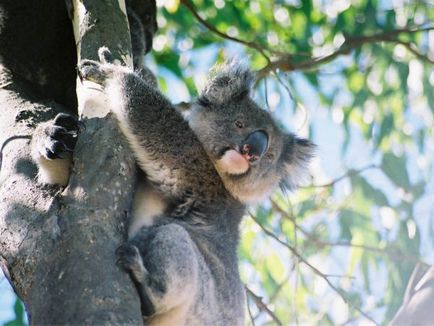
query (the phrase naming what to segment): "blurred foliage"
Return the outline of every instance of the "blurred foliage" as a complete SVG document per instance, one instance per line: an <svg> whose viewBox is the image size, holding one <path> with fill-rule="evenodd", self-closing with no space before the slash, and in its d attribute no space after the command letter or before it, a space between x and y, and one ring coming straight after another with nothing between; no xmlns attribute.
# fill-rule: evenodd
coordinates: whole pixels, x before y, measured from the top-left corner
<svg viewBox="0 0 434 326"><path fill-rule="evenodd" d="M160 30L154 41L154 51L148 60L157 72L162 89L171 98L187 101L196 95L209 68L216 62L235 56L246 60L260 78L255 90L258 102L271 111L283 126L310 138L318 144L318 157L313 161L311 182L292 194L277 192L270 201L251 209L242 226L242 238L239 251L241 276L248 287L248 324L263 325L330 325L387 323L399 307L408 278L417 262L433 263L434 209L433 153L434 149L434 29L434 6L430 1L384 0L250 0L192 0L162 0L158 2ZM17 326L22 317L17 311ZM270 69L270 63L279 63ZM185 94L176 93L185 88Z"/></svg>
<svg viewBox="0 0 434 326"><path fill-rule="evenodd" d="M243 235L239 252L241 274L249 290L249 322L258 325L292 324L323 325L373 323L387 323L399 307L409 275L417 262L433 263L433 217L434 86L434 33L433 29L434 7L429 1L345 0L230 1L174 0L158 2L160 31L156 39L153 56L158 73L166 69L186 85L188 95L181 96L184 101L195 96L203 83L204 76L213 64L234 56L245 59L261 79L256 86L256 99L266 108L272 111L283 126L309 137L319 145L318 156L312 164L312 181L293 194L277 192L271 200L251 209L242 226ZM164 90L172 97L170 83L166 80ZM270 70L270 63L278 63Z"/></svg>
<svg viewBox="0 0 434 326"><path fill-rule="evenodd" d="M26 316L25 315L25 311L22 303L17 297L15 301L14 308L15 317L14 319L4 323L3 325L6 326L22 326L27 324Z"/></svg>

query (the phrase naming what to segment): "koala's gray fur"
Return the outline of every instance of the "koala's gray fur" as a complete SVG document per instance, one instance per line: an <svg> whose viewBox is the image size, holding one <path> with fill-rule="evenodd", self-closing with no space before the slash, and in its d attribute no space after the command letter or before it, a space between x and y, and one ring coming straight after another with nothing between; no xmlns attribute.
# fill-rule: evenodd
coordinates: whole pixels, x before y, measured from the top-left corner
<svg viewBox="0 0 434 326"><path fill-rule="evenodd" d="M280 184L294 186L306 171L313 147L310 142L284 133L278 129L268 113L257 106L249 95L253 79L249 70L236 63L230 63L215 71L186 120L154 86L147 83L131 70L108 63L109 51L103 48L99 51L101 63L85 60L78 66L81 78L101 84L111 101L111 107L149 183L144 189L154 195L161 209L151 213L152 221L135 230L128 242L119 248L118 257L122 266L130 272L139 289L148 323L154 325L244 325L244 290L239 278L236 253L239 236L238 227L244 212L246 204L260 200Z"/></svg>
<svg viewBox="0 0 434 326"><path fill-rule="evenodd" d="M134 69L144 69L144 56L152 49L153 37L157 30L156 13L156 5L155 1L131 0L125 0L130 30L133 57Z"/></svg>
<svg viewBox="0 0 434 326"><path fill-rule="evenodd" d="M308 162L312 155L313 146L310 142L279 130L267 112L258 107L249 95L254 78L248 69L234 62L225 65L216 70L185 119L148 79L144 80L130 69L109 63L110 53L103 47L99 52L101 62L83 61L79 66L79 77L102 85L121 128L129 143L139 165L146 175L136 191L129 241L120 247L117 253L119 262L131 275L138 289L146 324L153 325L244 325L245 293L239 277L237 262L237 246L239 238L239 224L244 213L246 204L259 201L266 196L278 185L294 186L306 175Z"/></svg>

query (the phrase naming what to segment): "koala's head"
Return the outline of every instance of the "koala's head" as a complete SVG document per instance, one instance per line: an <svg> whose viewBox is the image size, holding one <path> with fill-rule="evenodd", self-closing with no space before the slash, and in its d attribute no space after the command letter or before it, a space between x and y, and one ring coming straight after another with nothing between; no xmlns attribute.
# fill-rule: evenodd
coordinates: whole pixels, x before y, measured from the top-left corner
<svg viewBox="0 0 434 326"><path fill-rule="evenodd" d="M216 69L209 80L192 109L188 118L191 127L198 137L220 176L225 186L230 193L244 203L256 202L267 196L276 186L281 185L291 188L295 186L307 175L308 163L313 153L314 145L309 141L283 132L276 126L269 113L259 107L250 97L250 93L254 79L252 73L245 67L235 62L231 62Z"/></svg>

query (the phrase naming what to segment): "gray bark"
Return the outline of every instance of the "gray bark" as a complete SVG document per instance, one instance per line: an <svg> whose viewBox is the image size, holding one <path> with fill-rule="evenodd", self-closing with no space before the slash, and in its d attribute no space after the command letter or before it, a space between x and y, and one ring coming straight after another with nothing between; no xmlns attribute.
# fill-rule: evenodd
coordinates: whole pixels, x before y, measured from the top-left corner
<svg viewBox="0 0 434 326"><path fill-rule="evenodd" d="M115 249L123 242L135 177L135 163L112 117L85 120L86 129L80 134L74 156L74 168L68 187L64 189L39 185L35 178L37 170L30 157L29 139L11 139L17 135L30 135L38 122L52 118L65 108L50 99L46 100L34 94L31 86L5 68L0 71L0 145L8 141L3 150L3 162L0 174L0 265L16 291L25 304L32 324L142 324L139 300L134 287L127 274L115 265ZM99 47L106 44L119 58L130 52L129 36L125 17L116 0L80 1L88 10L87 20L80 26L81 44L79 58L95 58Z"/></svg>

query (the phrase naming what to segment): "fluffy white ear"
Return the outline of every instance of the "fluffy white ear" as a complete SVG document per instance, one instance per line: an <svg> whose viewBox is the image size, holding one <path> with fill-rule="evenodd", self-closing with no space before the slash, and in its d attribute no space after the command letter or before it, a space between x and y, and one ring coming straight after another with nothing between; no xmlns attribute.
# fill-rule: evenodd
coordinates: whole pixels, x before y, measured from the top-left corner
<svg viewBox="0 0 434 326"><path fill-rule="evenodd" d="M252 73L248 68L248 67L236 60L232 60L221 65L216 66L212 69L207 82L199 97L199 102L204 105L214 104L219 105L232 100L241 99L249 95L254 81L254 77Z"/></svg>
<svg viewBox="0 0 434 326"><path fill-rule="evenodd" d="M307 180L309 176L309 164L315 153L316 147L311 141L291 135L285 143L283 153L281 158L283 167L283 177L281 183L282 187L292 190Z"/></svg>

